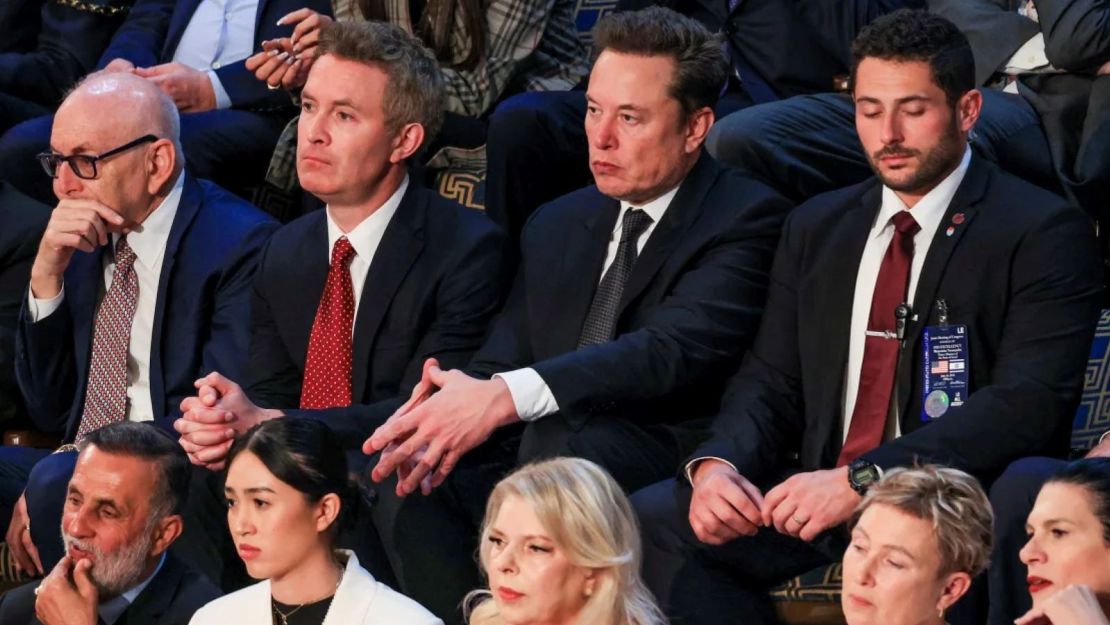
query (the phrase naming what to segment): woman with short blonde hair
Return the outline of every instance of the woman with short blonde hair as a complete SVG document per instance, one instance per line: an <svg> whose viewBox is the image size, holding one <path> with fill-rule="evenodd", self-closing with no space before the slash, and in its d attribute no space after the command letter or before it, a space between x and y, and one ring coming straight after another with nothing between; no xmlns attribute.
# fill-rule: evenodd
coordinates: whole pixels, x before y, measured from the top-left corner
<svg viewBox="0 0 1110 625"><path fill-rule="evenodd" d="M527 625L534 622L583 623L602 625L663 625L666 621L640 577L641 551L639 528L626 496L610 475L593 462L575 458L558 458L525 466L503 479L494 489L488 501L482 529L479 555L490 589L472 592L466 603L476 605L469 616L470 625Z"/></svg>
<svg viewBox="0 0 1110 625"><path fill-rule="evenodd" d="M939 625L944 623L944 612L968 591L973 578L986 569L991 549L993 516L987 496L975 478L959 470L929 465L910 469L894 469L868 491L850 522L851 542L844 556L842 604L848 625Z"/></svg>

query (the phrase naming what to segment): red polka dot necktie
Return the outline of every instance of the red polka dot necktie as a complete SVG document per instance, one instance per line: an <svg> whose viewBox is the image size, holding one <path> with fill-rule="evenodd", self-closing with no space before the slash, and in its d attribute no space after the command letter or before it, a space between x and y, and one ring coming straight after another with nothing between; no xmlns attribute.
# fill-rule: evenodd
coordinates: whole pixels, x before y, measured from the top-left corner
<svg viewBox="0 0 1110 625"><path fill-rule="evenodd" d="M117 242L115 250L115 265L111 283L96 313L88 381L81 420L76 437L77 442L96 429L125 419L127 408L127 362L131 330L138 299L139 287L134 268L135 255L123 235Z"/></svg>
<svg viewBox="0 0 1110 625"><path fill-rule="evenodd" d="M867 329L858 391L847 436L838 459L837 466L846 465L882 442L887 417L889 413L900 345L896 335L895 309L906 300L914 247L914 236L921 228L907 210L896 212L892 219L896 231L883 258L874 288Z"/></svg>
<svg viewBox="0 0 1110 625"><path fill-rule="evenodd" d="M355 301L349 266L355 255L355 251L345 236L336 241L332 251L331 263L325 287L310 334L300 405L301 409L315 409L350 406L352 397L351 383L352 371L352 331L355 307Z"/></svg>

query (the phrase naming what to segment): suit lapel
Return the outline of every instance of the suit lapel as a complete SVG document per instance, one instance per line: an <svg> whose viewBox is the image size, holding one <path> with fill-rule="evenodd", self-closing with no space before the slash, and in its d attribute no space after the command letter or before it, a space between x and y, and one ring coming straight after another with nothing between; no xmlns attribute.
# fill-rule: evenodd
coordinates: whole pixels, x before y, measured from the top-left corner
<svg viewBox="0 0 1110 625"><path fill-rule="evenodd" d="M183 572L183 568L172 554L168 553L162 567L150 582L121 616L116 625L134 625L157 623L177 597Z"/></svg>
<svg viewBox="0 0 1110 625"><path fill-rule="evenodd" d="M388 225L369 268L360 299L355 325L353 349L352 397L355 402L364 395L369 374L368 368L374 340L395 294L424 247L423 226L427 218L428 202L418 185L410 184L395 214Z"/></svg>
<svg viewBox="0 0 1110 625"><path fill-rule="evenodd" d="M572 225L564 247L550 251L560 257L559 271L555 274L564 288L552 288L544 278L548 270L542 266L531 269L537 277L538 290L549 304L543 308L548 320L541 326L549 329L548 333L542 333L538 340L547 342L547 348L538 350L538 354L556 354L576 349L583 325L599 282L607 250L620 210L620 203L597 192L584 220Z"/></svg>
<svg viewBox="0 0 1110 625"><path fill-rule="evenodd" d="M820 440L833 440L832 429L840 427L841 408L843 401L844 373L847 361L857 274L867 240L881 204L881 186L877 180L862 193L858 201L836 224L837 234L828 247L828 253L822 257L824 265L814 283L816 289L813 310L805 316L819 328L826 328L815 332L816 353L823 354L822 359L826 364L827 375L822 386L821 401L827 408L830 418L816 420L820 429Z"/></svg>
<svg viewBox="0 0 1110 625"><path fill-rule="evenodd" d="M914 317L907 325L905 346L900 357L900 370L912 372L898 376L898 396L902 415L906 415L913 381L914 364L911 360L933 308L939 286L953 252L964 236L977 213L976 206L986 192L990 177L990 169L977 157L973 156L967 172L935 233L921 271L914 297ZM958 212L964 215L963 224L954 225L951 218ZM951 237L946 233L948 226L955 228Z"/></svg>
<svg viewBox="0 0 1110 625"><path fill-rule="evenodd" d="M633 266L631 274L623 292L617 318L619 322L630 302L637 298L649 284L686 232L703 210L705 196L719 174L720 169L710 157L703 153L682 184L659 223L653 231Z"/></svg>
<svg viewBox="0 0 1110 625"><path fill-rule="evenodd" d="M163 407L156 399L164 397L164 384L161 354L165 314L178 250L185 235L190 228L201 206L203 199L203 190L193 178L183 173L186 177L184 181L182 193L171 227L162 263L158 284L153 323L151 331L150 376L150 392L156 415Z"/></svg>

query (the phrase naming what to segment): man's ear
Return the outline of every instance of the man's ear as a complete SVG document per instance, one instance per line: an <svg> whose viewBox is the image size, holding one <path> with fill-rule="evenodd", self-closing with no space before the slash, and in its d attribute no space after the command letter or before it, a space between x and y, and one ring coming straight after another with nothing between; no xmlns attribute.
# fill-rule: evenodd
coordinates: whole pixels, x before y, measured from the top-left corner
<svg viewBox="0 0 1110 625"><path fill-rule="evenodd" d="M172 181L172 177L176 167L178 157L176 147L172 141L163 138L152 143L148 150L146 163L148 183L148 194L157 195L166 191L168 186Z"/></svg>
<svg viewBox="0 0 1110 625"><path fill-rule="evenodd" d="M704 143L707 135L715 120L715 113L711 107L703 107L693 112L687 119L685 131L685 142L684 149L687 154L692 154L698 152Z"/></svg>
<svg viewBox="0 0 1110 625"><path fill-rule="evenodd" d="M406 124L401 128L393 139L391 144L393 149L390 155L390 163L396 163L403 162L415 154L423 144L425 139L425 133L423 125L415 122Z"/></svg>
<svg viewBox="0 0 1110 625"><path fill-rule="evenodd" d="M966 93L957 101L956 112L958 124L961 131L966 134L973 128L980 116L983 102L982 95L977 88Z"/></svg>
<svg viewBox="0 0 1110 625"><path fill-rule="evenodd" d="M154 540L151 549L151 556L159 556L169 548L181 534L183 529L183 521L181 515L167 515L155 525L154 532Z"/></svg>

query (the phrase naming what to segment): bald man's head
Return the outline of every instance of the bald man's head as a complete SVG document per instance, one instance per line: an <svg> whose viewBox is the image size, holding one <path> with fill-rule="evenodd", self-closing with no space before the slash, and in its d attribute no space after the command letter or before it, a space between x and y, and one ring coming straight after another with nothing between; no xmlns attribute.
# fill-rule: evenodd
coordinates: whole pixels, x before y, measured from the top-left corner
<svg viewBox="0 0 1110 625"><path fill-rule="evenodd" d="M139 223L160 204L183 168L184 162L180 147L180 119L173 101L154 84L146 79L128 73L93 74L75 87L61 104L55 116L51 138L51 151L62 156L83 155L98 156L147 136L153 137L117 154L96 161L96 178L80 177L69 165L61 164L57 169L53 187L59 199L74 198L96 200Z"/></svg>

